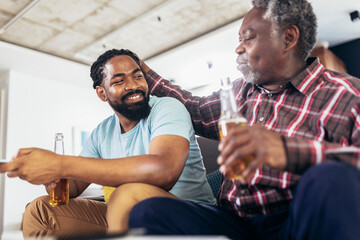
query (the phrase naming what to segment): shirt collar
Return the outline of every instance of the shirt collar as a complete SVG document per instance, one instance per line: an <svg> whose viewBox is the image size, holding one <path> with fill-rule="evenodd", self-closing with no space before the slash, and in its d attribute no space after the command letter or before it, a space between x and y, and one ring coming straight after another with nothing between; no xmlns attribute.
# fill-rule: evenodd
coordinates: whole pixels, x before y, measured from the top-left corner
<svg viewBox="0 0 360 240"><path fill-rule="evenodd" d="M307 59L307 67L301 72L296 76L290 80L290 82L297 90L305 95L309 95L319 83L318 82L319 80L318 76L322 74L325 69L323 65L320 62L318 58L317 58L312 57Z"/></svg>

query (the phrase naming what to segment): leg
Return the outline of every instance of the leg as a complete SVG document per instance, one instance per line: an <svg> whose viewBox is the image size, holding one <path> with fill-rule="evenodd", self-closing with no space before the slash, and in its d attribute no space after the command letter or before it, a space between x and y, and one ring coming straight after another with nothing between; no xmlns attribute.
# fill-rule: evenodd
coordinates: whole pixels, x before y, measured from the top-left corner
<svg viewBox="0 0 360 240"><path fill-rule="evenodd" d="M125 232L128 230L128 226L129 214L132 208L139 202L145 199L156 196L166 197L173 198L177 198L176 196L164 190L154 186L148 184L138 183L128 183L120 186L112 193L108 203L108 209L106 217L108 224L108 233L112 234Z"/></svg>
<svg viewBox="0 0 360 240"><path fill-rule="evenodd" d="M226 236L232 239L256 239L256 234L254 229L249 222L229 211L218 206L203 204L198 204L178 199L161 198L158 197L145 200L136 205L130 213L129 228L144 228L147 235L221 235Z"/></svg>
<svg viewBox="0 0 360 240"><path fill-rule="evenodd" d="M358 239L360 235L360 230L359 226L360 220L360 171L349 165L342 163L335 162L333 163L325 163L311 168L304 174L297 187L291 209L287 228L285 231L286 238L297 239Z"/></svg>
<svg viewBox="0 0 360 240"><path fill-rule="evenodd" d="M105 218L107 205L104 202L89 200L74 198L76 199L70 199L68 205L54 207L49 204L49 196L44 196L36 199L27 206L23 218L22 229L24 238L31 237L55 236L56 237L70 237L86 235L92 235L105 234L107 226L106 220Z"/></svg>

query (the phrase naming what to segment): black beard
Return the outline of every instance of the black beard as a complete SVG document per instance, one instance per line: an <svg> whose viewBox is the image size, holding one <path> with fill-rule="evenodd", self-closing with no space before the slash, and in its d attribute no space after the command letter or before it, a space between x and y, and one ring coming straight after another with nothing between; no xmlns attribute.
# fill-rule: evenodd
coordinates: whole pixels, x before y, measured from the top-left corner
<svg viewBox="0 0 360 240"><path fill-rule="evenodd" d="M149 95L145 96L145 92L140 90L136 90L127 94L121 98L122 104L120 104L116 102L108 101L111 107L117 112L126 118L133 121L139 121L139 120L147 118L150 114L151 108L148 103L149 103ZM139 93L143 95L145 97L142 101L130 104L126 104L124 101L126 97L135 93Z"/></svg>

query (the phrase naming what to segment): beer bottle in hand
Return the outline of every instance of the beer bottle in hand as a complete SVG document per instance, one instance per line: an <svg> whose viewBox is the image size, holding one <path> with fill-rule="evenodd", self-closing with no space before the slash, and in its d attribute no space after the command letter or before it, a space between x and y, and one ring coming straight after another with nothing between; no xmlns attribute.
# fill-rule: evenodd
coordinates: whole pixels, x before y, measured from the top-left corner
<svg viewBox="0 0 360 240"><path fill-rule="evenodd" d="M68 203L69 199L69 184L68 179L60 179L55 188L51 188L49 192L49 196L50 198L49 203L53 206L65 205ZM64 147L63 134L61 133L56 133L55 138L55 145L54 152L57 154L64 154Z"/></svg>
<svg viewBox="0 0 360 240"><path fill-rule="evenodd" d="M246 118L238 112L234 94L233 92L232 83L229 78L224 78L226 79L221 79L220 100L221 98L221 113L220 118L218 123L219 129L219 133L220 139L228 135L230 128L237 126L246 126L247 122ZM241 174L242 172L251 160L253 156L249 156L241 161L239 161L227 171L226 175L228 179L234 180L238 180L242 178Z"/></svg>

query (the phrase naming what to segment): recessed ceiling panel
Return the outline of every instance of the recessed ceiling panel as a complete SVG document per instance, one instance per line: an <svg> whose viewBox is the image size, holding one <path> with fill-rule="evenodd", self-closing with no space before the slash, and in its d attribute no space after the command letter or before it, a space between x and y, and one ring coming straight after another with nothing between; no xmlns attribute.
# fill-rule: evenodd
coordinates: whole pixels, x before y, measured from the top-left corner
<svg viewBox="0 0 360 240"><path fill-rule="evenodd" d="M225 24L240 18L249 10L250 6L249 1L238 1L232 0L224 1L204 0L200 1L188 0L174 0L165 2L115 30L91 45L79 51L78 56L83 59L94 59L108 49L115 48L123 48L130 49L136 52L143 58L148 58L187 41Z"/></svg>
<svg viewBox="0 0 360 240"><path fill-rule="evenodd" d="M12 42L21 46L37 49L41 49L41 47L46 41L50 39L56 34L56 30L24 19L20 19L20 20L16 22L16 26L8 28L6 32L1 35L0 34L1 38L8 42Z"/></svg>

